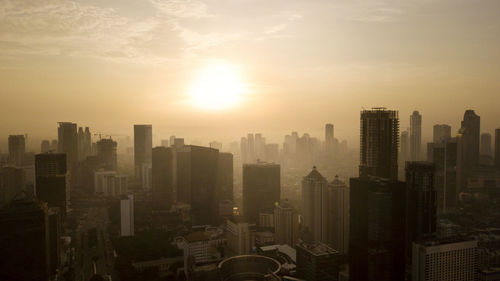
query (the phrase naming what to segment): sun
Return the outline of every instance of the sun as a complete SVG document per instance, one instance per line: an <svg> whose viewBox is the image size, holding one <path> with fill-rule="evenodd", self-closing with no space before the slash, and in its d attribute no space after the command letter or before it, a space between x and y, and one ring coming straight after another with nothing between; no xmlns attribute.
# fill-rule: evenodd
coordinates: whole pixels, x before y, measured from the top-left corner
<svg viewBox="0 0 500 281"><path fill-rule="evenodd" d="M192 103L197 107L208 110L219 110L231 108L240 103L246 90L246 85L241 81L239 69L234 65L224 62L216 62L208 65L201 69L190 86L189 93Z"/></svg>

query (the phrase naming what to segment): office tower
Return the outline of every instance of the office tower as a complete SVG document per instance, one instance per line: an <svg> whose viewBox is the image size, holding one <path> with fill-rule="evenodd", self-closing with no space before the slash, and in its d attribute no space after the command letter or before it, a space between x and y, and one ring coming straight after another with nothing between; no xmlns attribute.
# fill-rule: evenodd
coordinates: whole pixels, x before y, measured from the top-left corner
<svg viewBox="0 0 500 281"><path fill-rule="evenodd" d="M437 194L436 201L437 199L437 210L438 214L444 214L451 210L456 206L457 200L457 188L456 184L457 176L457 141L455 137L447 140L443 143L434 147L433 157L433 161L435 165L435 187Z"/></svg>
<svg viewBox="0 0 500 281"><path fill-rule="evenodd" d="M222 144L221 142L213 141L209 143L209 147L215 149L219 150L220 152L222 149Z"/></svg>
<svg viewBox="0 0 500 281"><path fill-rule="evenodd" d="M447 140L447 139L451 138L451 128L449 125L443 124L435 124L433 128L433 142L436 143L442 143L442 142Z"/></svg>
<svg viewBox="0 0 500 281"><path fill-rule="evenodd" d="M334 180L328 184L328 223L327 227L328 231L328 244L333 248L337 250L342 254L348 254L349 238L349 190L346 184L338 179L336 175Z"/></svg>
<svg viewBox="0 0 500 281"><path fill-rule="evenodd" d="M404 244L405 240L405 183L374 177L350 178L350 221L349 244L349 272L350 280L362 281L367 280L374 280L397 281L404 280L405 260Z"/></svg>
<svg viewBox="0 0 500 281"><path fill-rule="evenodd" d="M422 117L419 113L418 111L414 111L412 115L410 117L410 158L413 162L414 161L420 160L421 142L421 129Z"/></svg>
<svg viewBox="0 0 500 281"><path fill-rule="evenodd" d="M325 127L325 153L328 155L332 155L334 150L334 125L332 124L326 124Z"/></svg>
<svg viewBox="0 0 500 281"><path fill-rule="evenodd" d="M50 141L48 140L42 140L41 145L41 153L45 153L50 151L51 150Z"/></svg>
<svg viewBox="0 0 500 281"><path fill-rule="evenodd" d="M275 207L274 212L274 227L275 231L274 235L275 239L275 243L281 245L286 244L294 248L297 243L299 235L299 225L298 214L296 210L290 205L288 201L282 201L279 205Z"/></svg>
<svg viewBox="0 0 500 281"><path fill-rule="evenodd" d="M280 201L281 188L280 179L280 165L271 163L258 162L253 164L243 164L243 214L248 222L257 222L259 217L259 212L263 210L272 209L275 205L275 203Z"/></svg>
<svg viewBox="0 0 500 281"><path fill-rule="evenodd" d="M461 127L457 136L457 194L463 191L466 187L468 178L472 175L473 170L479 163L480 139L480 117L472 110L467 110L464 115L464 118L462 122Z"/></svg>
<svg viewBox="0 0 500 281"><path fill-rule="evenodd" d="M37 198L42 201L47 202L49 207L59 207L63 218L64 218L67 210L67 205L69 197L69 193L66 176L67 172L67 164L66 155L62 153L44 153L35 155L35 168L36 194Z"/></svg>
<svg viewBox="0 0 500 281"><path fill-rule="evenodd" d="M84 132L82 127L78 127L77 137L78 151L78 160L80 161L84 160L86 156L84 155L83 146L84 148L85 137Z"/></svg>
<svg viewBox="0 0 500 281"><path fill-rule="evenodd" d="M134 125L134 154L135 172L135 176L138 180L142 181L142 176L143 164L147 164L151 163L152 159L152 125Z"/></svg>
<svg viewBox="0 0 500 281"><path fill-rule="evenodd" d="M249 133L248 135L247 133L247 161L250 163L252 163L256 161L255 154L255 148L254 135Z"/></svg>
<svg viewBox="0 0 500 281"><path fill-rule="evenodd" d="M312 170L302 181L302 209L303 217L302 224L303 228L308 230L314 241L320 241L325 243L327 242L328 214L328 196L327 191L328 182L317 170L314 166Z"/></svg>
<svg viewBox="0 0 500 281"><path fill-rule="evenodd" d="M22 166L25 152L25 136L23 135L10 135L8 139L9 158L9 162L13 165L20 166Z"/></svg>
<svg viewBox="0 0 500 281"><path fill-rule="evenodd" d="M500 170L500 128L496 128L498 129L495 129L495 149L494 154L495 152L494 163L497 170Z"/></svg>
<svg viewBox="0 0 500 281"><path fill-rule="evenodd" d="M24 169L13 166L4 166L0 168L0 205L7 203L17 197L22 196L21 192L26 191L26 175Z"/></svg>
<svg viewBox="0 0 500 281"><path fill-rule="evenodd" d="M296 270L297 276L303 280L312 281L326 281L337 280L339 271L339 252L325 244L320 242L316 242L300 241L296 246L296 260L297 258Z"/></svg>
<svg viewBox="0 0 500 281"><path fill-rule="evenodd" d="M163 147L167 147L165 148L169 147L169 141L168 139L164 139L162 140L161 141L161 146Z"/></svg>
<svg viewBox="0 0 500 281"><path fill-rule="evenodd" d="M400 158L401 164L403 164L410 159L410 146L409 133L406 129L405 131L401 132L401 136L400 143L401 141L400 155L401 153Z"/></svg>
<svg viewBox="0 0 500 281"><path fill-rule="evenodd" d="M176 164L176 160L173 148L169 148L161 146L153 148L152 153L152 192L153 208L157 210L169 210L171 206L175 201Z"/></svg>
<svg viewBox="0 0 500 281"><path fill-rule="evenodd" d="M91 134L89 128L90 127L85 127L85 132L81 126L80 128L79 126L77 135L78 149L78 157L79 161L85 160L87 157L91 155L91 144L92 146L91 138Z"/></svg>
<svg viewBox="0 0 500 281"><path fill-rule="evenodd" d="M55 152L59 151L58 150L58 141L56 140L52 140L51 142L50 151Z"/></svg>
<svg viewBox="0 0 500 281"><path fill-rule="evenodd" d="M69 170L71 171L78 161L78 146L77 127L77 123L65 122L59 122L58 133L58 152L66 154L66 162Z"/></svg>
<svg viewBox="0 0 500 281"><path fill-rule="evenodd" d="M132 193L127 195L122 195L120 201L120 236L134 236L134 197Z"/></svg>
<svg viewBox="0 0 500 281"><path fill-rule="evenodd" d="M476 280L477 248L477 241L466 241L457 239L456 241L446 241L432 240L413 244L412 271L412 280L416 281L441 280L468 281L472 281Z"/></svg>
<svg viewBox="0 0 500 281"><path fill-rule="evenodd" d="M492 151L491 147L492 143L492 138L491 134L487 133L483 133L482 135L481 133L481 139L480 154L486 156L491 157L492 155Z"/></svg>
<svg viewBox="0 0 500 281"><path fill-rule="evenodd" d="M363 110L361 113L361 138L360 161L360 176L376 176L396 180L398 175L398 148L399 126L398 112L384 109L386 108L374 108L370 110Z"/></svg>
<svg viewBox="0 0 500 281"><path fill-rule="evenodd" d="M241 137L240 144L240 151L241 163L247 163L248 161L248 145L247 140L245 137Z"/></svg>
<svg viewBox="0 0 500 281"><path fill-rule="evenodd" d="M123 174L119 174L115 171L101 171L103 170L94 172L94 194L110 197L116 197L127 193L128 189L128 176Z"/></svg>
<svg viewBox="0 0 500 281"><path fill-rule="evenodd" d="M254 148L255 152L255 158L258 160L262 160L266 158L265 153L265 139L260 133L256 133L255 136Z"/></svg>
<svg viewBox="0 0 500 281"><path fill-rule="evenodd" d="M218 160L217 183L217 192L219 203L224 201L228 201L233 202L233 155L230 153L223 153L219 152Z"/></svg>
<svg viewBox="0 0 500 281"><path fill-rule="evenodd" d="M191 217L193 225L205 225L214 223L218 221L217 176L218 178L218 161L219 155L218 150L204 147L190 145L184 147L176 153L177 159L177 201L190 204L191 208Z"/></svg>
<svg viewBox="0 0 500 281"><path fill-rule="evenodd" d="M2 249L2 255L0 255L0 276L2 280L56 280L56 272L60 263L60 257L59 252L60 248L59 228L57 214L53 209L48 208L46 203L31 199L17 199L8 204L3 206L0 210L0 225L2 230L0 233L0 246Z"/></svg>
<svg viewBox="0 0 500 281"><path fill-rule="evenodd" d="M111 171L117 171L117 142L110 139L100 139L96 144L96 154L104 169Z"/></svg>
<svg viewBox="0 0 500 281"><path fill-rule="evenodd" d="M406 236L405 243L406 268L408 273L411 273L412 242L421 241L435 237L437 224L437 212L436 191L434 187L434 172L435 168L433 163L425 162L406 162L406 228L405 232Z"/></svg>
<svg viewBox="0 0 500 281"><path fill-rule="evenodd" d="M255 236L256 231L255 224L250 224L246 222L241 222L233 218L230 219L226 220L226 231L227 247L229 248L233 255L241 255L250 254L254 246Z"/></svg>

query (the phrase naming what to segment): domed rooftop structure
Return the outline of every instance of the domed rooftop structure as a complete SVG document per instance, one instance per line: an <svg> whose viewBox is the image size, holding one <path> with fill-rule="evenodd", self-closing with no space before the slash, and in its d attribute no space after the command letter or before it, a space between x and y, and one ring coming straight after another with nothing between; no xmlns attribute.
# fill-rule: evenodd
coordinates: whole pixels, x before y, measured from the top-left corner
<svg viewBox="0 0 500 281"><path fill-rule="evenodd" d="M255 255L241 255L228 258L219 263L218 267L220 279L222 281L262 281L267 280L273 274L278 274L281 270L281 264L276 260L267 256Z"/></svg>

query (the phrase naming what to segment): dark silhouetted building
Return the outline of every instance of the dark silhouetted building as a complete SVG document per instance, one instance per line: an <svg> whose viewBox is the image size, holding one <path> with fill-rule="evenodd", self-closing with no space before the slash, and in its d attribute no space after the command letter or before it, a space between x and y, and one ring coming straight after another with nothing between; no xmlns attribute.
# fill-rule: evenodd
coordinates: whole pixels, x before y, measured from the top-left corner
<svg viewBox="0 0 500 281"><path fill-rule="evenodd" d="M296 257L297 261L296 268L296 272L298 277L304 280L311 281L326 281L337 280L339 271L339 252L332 248L326 244L319 242L312 242L300 241L296 246Z"/></svg>
<svg viewBox="0 0 500 281"><path fill-rule="evenodd" d="M191 205L191 220L194 225L203 225L215 223L218 219L217 179L218 175L218 150L199 146L188 145L177 151L177 201L186 203Z"/></svg>
<svg viewBox="0 0 500 281"><path fill-rule="evenodd" d="M495 152L494 163L497 170L500 170L500 128L496 128L498 129L495 129L495 149L494 154Z"/></svg>
<svg viewBox="0 0 500 281"><path fill-rule="evenodd" d="M51 149L50 141L48 140L42 140L41 145L41 152L44 153L49 152Z"/></svg>
<svg viewBox="0 0 500 281"><path fill-rule="evenodd" d="M49 207L59 207L62 217L64 218L66 214L69 195L66 174L67 174L66 155L62 153L44 153L35 155L35 170L36 192L37 198L42 201L47 202Z"/></svg>
<svg viewBox="0 0 500 281"><path fill-rule="evenodd" d="M406 230L405 232L406 236L405 247L406 269L407 273L411 273L412 243L421 241L435 237L437 229L437 205L436 198L437 194L434 185L434 174L435 168L433 163L425 162L406 162Z"/></svg>
<svg viewBox="0 0 500 281"><path fill-rule="evenodd" d="M482 135L481 133L481 139L480 154L486 156L491 157L492 155L492 138L491 134L487 133L483 133Z"/></svg>
<svg viewBox="0 0 500 281"><path fill-rule="evenodd" d="M457 142L455 138L451 138L441 144L437 144L433 149L433 162L435 165L435 187L437 194L436 198L438 214L442 214L454 209L457 203L457 188L456 184L457 176Z"/></svg>
<svg viewBox="0 0 500 281"><path fill-rule="evenodd" d="M102 164L102 168L106 170L113 171L117 171L117 143L110 138L108 139L100 139L96 144L96 154L99 160Z"/></svg>
<svg viewBox="0 0 500 281"><path fill-rule="evenodd" d="M176 166L176 161L174 149L161 146L153 148L152 153L152 191L153 207L158 210L168 210L175 201Z"/></svg>
<svg viewBox="0 0 500 281"><path fill-rule="evenodd" d="M254 164L247 164L243 165L243 214L249 223L250 222L255 223L259 221L259 212L263 210L274 209L275 203L280 201L281 184L280 183L280 164L259 162Z"/></svg>
<svg viewBox="0 0 500 281"><path fill-rule="evenodd" d="M327 230L329 221L328 218L328 182L317 170L314 166L312 170L302 181L302 221L301 223L303 228L308 230L314 241L319 241L326 243L328 239L328 234Z"/></svg>
<svg viewBox="0 0 500 281"><path fill-rule="evenodd" d="M90 127L85 127L85 132L82 127L79 127L77 136L78 140L78 157L80 161L84 160L85 159L89 156L91 155L91 146L92 148L91 134L89 128Z"/></svg>
<svg viewBox="0 0 500 281"><path fill-rule="evenodd" d="M366 176L368 175L397 180L398 172L398 150L399 128L399 121L397 111L387 110L384 108L374 108L370 110L363 110L361 113L361 127L360 172L360 176Z"/></svg>
<svg viewBox="0 0 500 281"><path fill-rule="evenodd" d="M72 170L75 165L77 164L78 160L78 143L77 124L69 122L59 122L58 133L58 152L66 154L66 162L69 170Z"/></svg>
<svg viewBox="0 0 500 281"><path fill-rule="evenodd" d="M461 192L466 188L467 180L472 174L473 170L479 163L480 141L480 117L475 114L474 110L467 110L464 115L464 118L461 124L461 128L457 137L457 193Z"/></svg>
<svg viewBox="0 0 500 281"><path fill-rule="evenodd" d="M10 135L8 139L9 159L9 163L13 164L11 165L21 166L23 165L23 161L25 152L25 136L23 135Z"/></svg>
<svg viewBox="0 0 500 281"><path fill-rule="evenodd" d="M404 251L405 241L405 183L374 177L350 178L350 221L349 244L349 272L350 280L362 281L367 280L390 280L399 281L404 280L405 264L405 255Z"/></svg>
<svg viewBox="0 0 500 281"><path fill-rule="evenodd" d="M59 266L60 260L59 234L60 225L56 209L48 208L46 203L31 199L19 199L11 202L0 209L0 246L2 250L2 255L0 255L0 280L18 281L31 280L55 280L56 270Z"/></svg>
<svg viewBox="0 0 500 281"><path fill-rule="evenodd" d="M151 164L152 160L152 125L134 125L134 153L135 173L135 178L142 181L143 171L143 165L147 165Z"/></svg>
<svg viewBox="0 0 500 281"><path fill-rule="evenodd" d="M433 142L436 143L441 143L451 138L451 128L449 125L443 124L437 124L433 126Z"/></svg>
<svg viewBox="0 0 500 281"><path fill-rule="evenodd" d="M26 190L26 174L24 169L13 166L2 166L0 172L0 205L6 202L10 201L18 196L20 196L22 192Z"/></svg>
<svg viewBox="0 0 500 281"><path fill-rule="evenodd" d="M414 161L420 160L421 154L421 137L422 139L421 132L422 116L420 115L418 111L414 111L412 115L410 117L410 158L413 162Z"/></svg>
<svg viewBox="0 0 500 281"><path fill-rule="evenodd" d="M401 136L400 141L401 145L400 150L400 161L403 166L405 162L409 160L410 150L410 144L409 133L406 129L405 131L401 132Z"/></svg>
<svg viewBox="0 0 500 281"><path fill-rule="evenodd" d="M326 124L325 127L325 154L326 152L327 156L331 156L334 151L335 142L334 137L334 125L332 124Z"/></svg>
<svg viewBox="0 0 500 281"><path fill-rule="evenodd" d="M234 206L233 189L233 175L234 171L233 164L233 155L230 153L223 153L219 152L218 159L217 184L217 193L219 213L220 217L230 217L232 214L232 207Z"/></svg>
<svg viewBox="0 0 500 281"><path fill-rule="evenodd" d="M349 242L349 189L343 181L339 180L337 175L334 180L328 184L328 222L327 226L328 230L328 244L333 248L337 250L342 254L347 254L348 250Z"/></svg>

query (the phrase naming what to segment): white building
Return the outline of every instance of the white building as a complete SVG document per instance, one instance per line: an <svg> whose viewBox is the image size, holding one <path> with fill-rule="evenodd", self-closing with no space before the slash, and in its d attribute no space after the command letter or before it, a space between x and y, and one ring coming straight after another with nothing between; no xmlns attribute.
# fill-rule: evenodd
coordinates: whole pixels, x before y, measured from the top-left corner
<svg viewBox="0 0 500 281"><path fill-rule="evenodd" d="M327 236L328 212L327 199L328 199L327 190L328 182L315 168L302 180L302 223L305 228L307 228L314 241L327 243Z"/></svg>
<svg viewBox="0 0 500 281"><path fill-rule="evenodd" d="M126 193L128 189L128 175L119 174L115 171L95 171L94 174L94 193L99 194L105 196L117 196L122 195Z"/></svg>
<svg viewBox="0 0 500 281"><path fill-rule="evenodd" d="M419 243L413 243L412 258L412 280L417 281L439 281L443 280L464 281L472 281L476 280L476 262L477 240L467 241L459 240L450 242L438 241L434 241Z"/></svg>
<svg viewBox="0 0 500 281"><path fill-rule="evenodd" d="M227 245L230 250L236 255L249 254L254 246L255 242L255 226L254 224L235 222L231 220L226 220L226 231Z"/></svg>
<svg viewBox="0 0 500 281"><path fill-rule="evenodd" d="M134 236L134 197L131 193L127 195L122 195L120 202L121 226L121 236Z"/></svg>
<svg viewBox="0 0 500 281"><path fill-rule="evenodd" d="M328 185L328 204L329 208L328 240L328 244L342 254L346 254L348 252L349 238L349 190L346 184L338 179L337 175L334 180Z"/></svg>

